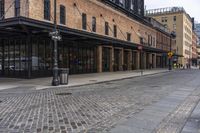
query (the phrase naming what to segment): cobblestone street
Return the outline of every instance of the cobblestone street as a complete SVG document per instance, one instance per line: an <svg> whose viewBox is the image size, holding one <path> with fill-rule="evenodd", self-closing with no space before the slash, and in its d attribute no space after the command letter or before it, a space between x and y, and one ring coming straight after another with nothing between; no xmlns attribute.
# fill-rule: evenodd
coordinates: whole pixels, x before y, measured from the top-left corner
<svg viewBox="0 0 200 133"><path fill-rule="evenodd" d="M142 113L149 110L147 108L152 107L172 95L178 97L173 100L174 105L168 112L166 107L166 113L157 117L158 121L155 120L155 126L151 128L143 127L142 133L155 131L156 132L162 132L173 131L171 130L167 130L173 122L177 123L174 131L172 132L180 132L184 126L188 117L189 117L198 103L200 98L199 88L200 70L183 70L179 71L176 71L149 76L140 77L121 80L98 84L77 87L72 89L68 88L50 89L37 91L33 89L21 88L14 88L0 91L0 133L23 133L21 132L29 133L48 133L50 132L55 133L60 132L64 133L79 132L83 133L86 132L121 132L123 128L119 127L121 123L125 123L135 117L145 117ZM132 133L141 131L136 131L132 126ZM134 128L141 128L138 126Z"/></svg>

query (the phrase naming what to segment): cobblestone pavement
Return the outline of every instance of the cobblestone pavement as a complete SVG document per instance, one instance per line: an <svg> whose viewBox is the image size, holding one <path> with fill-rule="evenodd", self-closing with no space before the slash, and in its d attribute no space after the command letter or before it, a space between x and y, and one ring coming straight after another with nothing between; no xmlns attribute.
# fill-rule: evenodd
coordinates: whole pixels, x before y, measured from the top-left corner
<svg viewBox="0 0 200 133"><path fill-rule="evenodd" d="M121 120L125 118L127 119L142 111L147 107L158 102L163 98L181 88L191 88L191 92L200 85L198 81L200 77L200 71L194 70L189 71L185 70L186 71L177 71L170 73L155 75L110 82L78 87L75 89L65 88L36 91L33 89L21 88L23 87L0 91L0 133L23 133L21 132L30 133L48 133L50 132L55 133L60 132L64 133L79 132L83 133L86 132L107 132Z"/></svg>

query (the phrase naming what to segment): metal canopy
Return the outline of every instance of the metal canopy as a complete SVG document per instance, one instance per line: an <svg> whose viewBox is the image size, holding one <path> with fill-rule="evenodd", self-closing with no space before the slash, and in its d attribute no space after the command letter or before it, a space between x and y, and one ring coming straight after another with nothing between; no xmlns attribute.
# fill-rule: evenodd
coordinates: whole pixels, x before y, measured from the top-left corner
<svg viewBox="0 0 200 133"><path fill-rule="evenodd" d="M28 18L22 17L14 17L16 18L11 18L0 21L0 33L1 37L11 36L30 35L43 35L45 36L49 34L49 32L53 30L53 24L51 23L36 20ZM125 48L131 48L137 50L137 48L140 44L133 43L131 42L125 41L110 37L96 34L96 33L89 32L82 30L73 29L63 26L58 26L60 33L63 37L63 40L75 41L86 42L92 44L104 45L108 45L121 46ZM143 45L143 50L148 52L163 53L167 53L167 51Z"/></svg>

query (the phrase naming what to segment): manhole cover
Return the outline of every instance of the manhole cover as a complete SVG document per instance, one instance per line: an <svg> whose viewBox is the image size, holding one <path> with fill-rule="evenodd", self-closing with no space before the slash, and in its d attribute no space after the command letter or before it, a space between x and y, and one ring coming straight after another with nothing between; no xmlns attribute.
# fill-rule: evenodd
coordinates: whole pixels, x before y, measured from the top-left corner
<svg viewBox="0 0 200 133"><path fill-rule="evenodd" d="M1 103L2 103L1 99L0 102Z"/></svg>
<svg viewBox="0 0 200 133"><path fill-rule="evenodd" d="M67 92L64 92L60 93L56 93L56 95L63 96L68 95L72 95L72 93Z"/></svg>
<svg viewBox="0 0 200 133"><path fill-rule="evenodd" d="M157 88L161 86L159 86L149 86L152 88Z"/></svg>

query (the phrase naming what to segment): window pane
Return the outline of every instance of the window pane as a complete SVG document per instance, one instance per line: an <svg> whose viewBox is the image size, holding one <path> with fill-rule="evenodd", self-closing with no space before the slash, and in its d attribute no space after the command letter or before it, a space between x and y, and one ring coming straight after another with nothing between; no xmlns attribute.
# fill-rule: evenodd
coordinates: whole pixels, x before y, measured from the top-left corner
<svg viewBox="0 0 200 133"><path fill-rule="evenodd" d="M108 22L105 22L105 35L109 35L109 26Z"/></svg>
<svg viewBox="0 0 200 133"><path fill-rule="evenodd" d="M48 0L44 0L44 19L49 20L50 20L50 1Z"/></svg>
<svg viewBox="0 0 200 133"><path fill-rule="evenodd" d="M44 63L45 55L45 41L44 40L40 42L39 45L39 51L38 56L39 54L38 58L39 64L39 70L45 70L45 61Z"/></svg>
<svg viewBox="0 0 200 133"><path fill-rule="evenodd" d="M20 67L20 41L18 40L16 40L15 47L15 71L20 71L21 70Z"/></svg>
<svg viewBox="0 0 200 133"><path fill-rule="evenodd" d="M82 29L87 30L87 17L85 13L83 13L82 16Z"/></svg>
<svg viewBox="0 0 200 133"><path fill-rule="evenodd" d="M32 45L32 70L34 71L35 70L39 70L38 63L39 63L38 52L38 42L36 41L34 41Z"/></svg>
<svg viewBox="0 0 200 133"><path fill-rule="evenodd" d="M96 32L96 18L94 17L92 17L92 31L95 32Z"/></svg>
<svg viewBox="0 0 200 133"><path fill-rule="evenodd" d="M20 16L20 0L15 0L15 14L16 18L18 16Z"/></svg>
<svg viewBox="0 0 200 133"><path fill-rule="evenodd" d="M66 13L65 6L61 5L60 5L60 22L61 24L65 24L66 22L66 14L65 11Z"/></svg>
<svg viewBox="0 0 200 133"><path fill-rule="evenodd" d="M4 16L4 0L0 0L0 20L3 16L4 19L3 14Z"/></svg>

